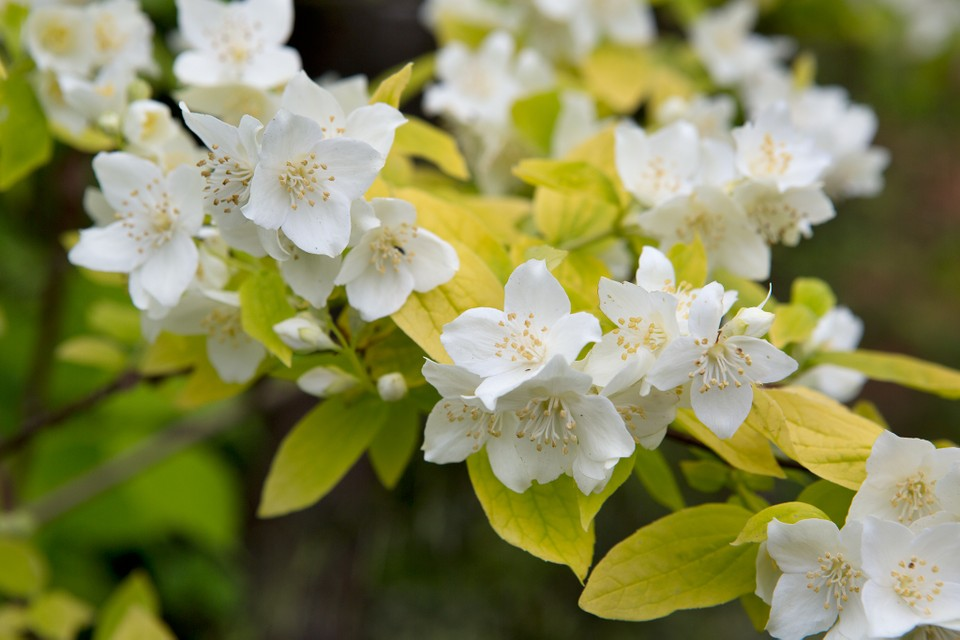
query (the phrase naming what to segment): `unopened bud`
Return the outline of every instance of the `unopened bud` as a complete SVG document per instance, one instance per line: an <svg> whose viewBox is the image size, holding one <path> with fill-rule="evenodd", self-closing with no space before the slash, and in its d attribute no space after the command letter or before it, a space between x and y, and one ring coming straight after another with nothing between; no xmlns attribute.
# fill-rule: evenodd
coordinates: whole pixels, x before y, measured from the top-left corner
<svg viewBox="0 0 960 640"><path fill-rule="evenodd" d="M337 348L326 331L315 317L309 314L301 314L283 321L273 326L273 330L287 346L299 352L309 352L325 350L333 350Z"/></svg>
<svg viewBox="0 0 960 640"><path fill-rule="evenodd" d="M355 386L358 381L355 377L335 366L321 367L311 369L302 375L297 381L299 388L308 394L323 398L343 392Z"/></svg>
<svg viewBox="0 0 960 640"><path fill-rule="evenodd" d="M392 402L400 400L406 396L408 389L404 378L402 374L398 372L393 372L381 376L377 381L377 387L380 397L387 402Z"/></svg>
<svg viewBox="0 0 960 640"><path fill-rule="evenodd" d="M758 307L746 307L740 309L734 318L725 325L724 330L728 335L744 335L759 338L767 334L775 318L775 314L765 311Z"/></svg>

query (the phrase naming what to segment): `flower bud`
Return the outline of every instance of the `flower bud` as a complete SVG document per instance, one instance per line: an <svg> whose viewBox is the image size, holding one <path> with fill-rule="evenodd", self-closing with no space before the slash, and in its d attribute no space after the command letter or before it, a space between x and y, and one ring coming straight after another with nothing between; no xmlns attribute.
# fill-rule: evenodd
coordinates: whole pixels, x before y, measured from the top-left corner
<svg viewBox="0 0 960 640"><path fill-rule="evenodd" d="M322 398L341 393L355 386L358 381L355 377L337 367L332 366L328 367L319 366L309 370L297 380L298 387L306 393Z"/></svg>
<svg viewBox="0 0 960 640"><path fill-rule="evenodd" d="M389 402L397 401L403 398L407 395L408 387L402 374L398 372L393 372L381 376L377 381L377 388L380 396L384 401Z"/></svg>
<svg viewBox="0 0 960 640"><path fill-rule="evenodd" d="M765 335L769 330L775 318L775 314L765 311L758 307L746 307L740 309L734 318L725 325L724 330L727 335L744 335L759 338Z"/></svg>
<svg viewBox="0 0 960 640"><path fill-rule="evenodd" d="M336 346L316 318L309 314L301 314L283 321L273 326L273 330L288 347L300 352L309 352L325 350L335 350Z"/></svg>

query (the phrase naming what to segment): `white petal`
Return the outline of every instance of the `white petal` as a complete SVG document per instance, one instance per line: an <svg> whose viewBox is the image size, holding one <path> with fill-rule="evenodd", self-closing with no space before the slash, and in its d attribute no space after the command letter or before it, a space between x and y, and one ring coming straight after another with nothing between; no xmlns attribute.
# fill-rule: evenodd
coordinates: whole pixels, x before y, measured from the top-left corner
<svg viewBox="0 0 960 640"><path fill-rule="evenodd" d="M429 383L434 386L443 398L455 398L461 396L472 396L481 381L480 377L458 366L440 364L430 360L426 360L422 368L422 374Z"/></svg>
<svg viewBox="0 0 960 640"><path fill-rule="evenodd" d="M493 473L503 484L514 492L522 493L532 484L532 477L526 467L526 463L520 456L517 450L517 438L512 434L504 432L500 437L488 439L486 449Z"/></svg>
<svg viewBox="0 0 960 640"><path fill-rule="evenodd" d="M535 322L549 326L562 317L570 313L570 304L568 296L560 284L547 268L545 260L529 260L515 269L505 284L504 311L522 314L533 313L536 317Z"/></svg>
<svg viewBox="0 0 960 640"><path fill-rule="evenodd" d="M745 375L755 382L764 383L776 382L788 376L799 367L795 360L764 340L747 336L734 336L726 340L728 347L733 349L740 348L750 357L751 362L745 368Z"/></svg>
<svg viewBox="0 0 960 640"><path fill-rule="evenodd" d="M652 246L644 246L638 261L638 268L636 272L636 283L640 286L649 291L674 290L678 284L675 280L675 272L672 264L665 254Z"/></svg>
<svg viewBox="0 0 960 640"><path fill-rule="evenodd" d="M341 261L339 257L333 258L326 256L297 252L292 259L280 263L280 268L283 278L295 293L305 299L316 308L322 308L326 305L326 301L334 287L334 280L339 270Z"/></svg>
<svg viewBox="0 0 960 640"><path fill-rule="evenodd" d="M360 312L362 319L369 322L390 315L401 308L412 291L413 285L413 276L406 270L388 268L381 273L374 269L368 269L363 276L351 281L346 284L346 291L349 303Z"/></svg>
<svg viewBox="0 0 960 640"><path fill-rule="evenodd" d="M463 461L483 445L485 437L473 437L475 433L485 435L486 414L481 414L479 421L472 418L471 412L474 408L462 401L452 398L446 398L437 403L427 418L422 448L426 461L441 464Z"/></svg>
<svg viewBox="0 0 960 640"><path fill-rule="evenodd" d="M440 339L445 349L455 363L481 376L497 375L515 367L508 359L497 358L495 354L499 350L495 345L504 337L504 331L498 324L505 319L505 314L501 311L492 308L478 307L466 311L457 318L443 327Z"/></svg>
<svg viewBox="0 0 960 640"><path fill-rule="evenodd" d="M361 107L352 112L346 120L345 135L349 137L365 142L375 149L383 156L387 156L393 143L396 129L407 121L405 117L396 109L384 103L378 103Z"/></svg>
<svg viewBox="0 0 960 640"><path fill-rule="evenodd" d="M199 260L198 252L193 240L185 235L175 234L171 239L156 249L150 257L139 269L141 283L145 291L155 298L162 306L174 306L195 276Z"/></svg>
<svg viewBox="0 0 960 640"><path fill-rule="evenodd" d="M826 597L824 593L817 593L807 587L809 580L804 574L784 574L780 578L774 591L770 616L766 629L772 636L781 640L799 640L807 636L830 628L836 620L838 610L834 607L826 608L824 604Z"/></svg>
<svg viewBox="0 0 960 640"><path fill-rule="evenodd" d="M430 232L420 229L415 237L406 244L405 249L412 259L408 266L414 279L414 290L421 292L428 291L451 280L459 268L459 258L452 246Z"/></svg>
<svg viewBox="0 0 960 640"><path fill-rule="evenodd" d="M599 462L607 462L632 455L635 445L614 405L606 398L599 396L584 396L568 404L572 417L578 423L575 428L581 454Z"/></svg>
<svg viewBox="0 0 960 640"><path fill-rule="evenodd" d="M114 152L110 153L100 153L93 159L93 168L106 200L116 212L131 211L131 194L136 191L145 198L149 197L144 187L155 180L162 182L162 174L160 168L152 162L125 152Z"/></svg>
<svg viewBox="0 0 960 640"><path fill-rule="evenodd" d="M688 325L692 336L703 337L713 340L723 315L723 297L724 289L719 283L711 282L700 290L698 296L691 305Z"/></svg>
<svg viewBox="0 0 960 640"><path fill-rule="evenodd" d="M266 351L260 343L245 336L241 336L231 340L221 340L215 337L207 338L207 350L210 362L222 380L228 383L245 383L253 377L260 363L266 355Z"/></svg>
<svg viewBox="0 0 960 640"><path fill-rule="evenodd" d="M78 266L99 271L128 273L140 266L149 255L138 251L138 244L129 237L129 230L120 222L116 222L106 227L97 227L81 230L79 242L69 251L68 260Z"/></svg>
<svg viewBox="0 0 960 640"><path fill-rule="evenodd" d="M325 173L336 178L329 183L331 192L335 191L341 193L350 201L362 197L373 182L383 165L384 159L376 150L364 142L343 138L321 140L314 148L318 162L328 165Z"/></svg>
<svg viewBox="0 0 960 640"><path fill-rule="evenodd" d="M574 314L562 317L553 324L549 329L548 337L550 341L550 356L559 355L564 357L568 363L572 363L584 346L588 343L599 342L603 336L598 320L592 315L586 312L579 312Z"/></svg>
<svg viewBox="0 0 960 640"><path fill-rule="evenodd" d="M175 75L182 85L201 87L209 87L224 83L229 80L231 75L217 58L215 53L201 50L189 50L181 53L175 59L173 69Z"/></svg>
<svg viewBox="0 0 960 640"><path fill-rule="evenodd" d="M324 126L328 125L342 127L345 120L343 111L335 97L328 91L318 85L309 78L305 72L301 71L286 85L281 102L281 107L291 112L311 119Z"/></svg>
<svg viewBox="0 0 960 640"><path fill-rule="evenodd" d="M318 199L312 207L307 201L301 201L297 210L288 214L281 227L284 234L298 247L308 253L337 257L346 247L350 236L349 201L337 193L332 193L327 200Z"/></svg>
<svg viewBox="0 0 960 640"><path fill-rule="evenodd" d="M693 336L681 336L666 346L657 358L655 363L646 378L649 383L660 390L666 391L690 382L690 374L698 369L697 363L702 356L703 348Z"/></svg>
<svg viewBox="0 0 960 640"><path fill-rule="evenodd" d="M826 551L838 551L841 547L840 531L832 521L813 518L804 520L793 524L787 524L773 519L767 526L767 550L783 572L799 574L818 570L819 564L818 558Z"/></svg>
<svg viewBox="0 0 960 640"><path fill-rule="evenodd" d="M300 57L296 50L289 47L281 47L266 50L255 56L243 70L243 83L262 89L269 89L286 83L302 69L302 63Z"/></svg>
<svg viewBox="0 0 960 640"><path fill-rule="evenodd" d="M695 379L691 391L691 401L692 407L698 419L722 440L732 437L739 427L743 423L750 411L753 395L752 385L744 384L740 387L732 385L722 389L716 386L712 386L707 390L702 392L696 387L698 383Z"/></svg>

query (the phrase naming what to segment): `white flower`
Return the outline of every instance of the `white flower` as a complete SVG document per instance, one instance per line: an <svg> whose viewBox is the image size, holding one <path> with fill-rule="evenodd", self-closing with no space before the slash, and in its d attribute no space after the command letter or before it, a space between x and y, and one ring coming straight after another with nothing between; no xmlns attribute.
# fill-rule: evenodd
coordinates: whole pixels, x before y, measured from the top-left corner
<svg viewBox="0 0 960 640"><path fill-rule="evenodd" d="M376 198L367 206L375 216L378 224L364 233L345 259L334 283L345 285L349 304L358 310L364 320L370 321L390 315L401 308L412 291L426 292L450 280L459 268L459 259L453 248L446 242L430 232L417 227L415 208L406 201L390 198ZM362 199L356 205L364 207Z"/></svg>
<svg viewBox="0 0 960 640"><path fill-rule="evenodd" d="M629 46L636 46L648 43L655 37L656 29L652 14L645 2L634 0L532 0L540 13L552 23L542 38L552 35L555 41L557 28L562 27L566 37L555 43L552 49L558 49L564 53L561 57L578 61L590 54L602 41L608 39L613 42Z"/></svg>
<svg viewBox="0 0 960 640"><path fill-rule="evenodd" d="M111 133L115 133L117 125L126 106L128 87L133 80L133 75L130 70L118 65L101 68L93 79L66 73L59 75L59 86L65 102L83 116L89 123L97 125Z"/></svg>
<svg viewBox="0 0 960 640"><path fill-rule="evenodd" d="M950 486L942 486L943 479L949 472L960 468L960 448L950 448L938 449L929 441L911 438L901 438L890 432L884 430L876 440L867 462L867 476L854 498L849 510L848 519L860 519L873 516L909 525L922 517L937 513L943 509L938 495L941 490L951 490Z"/></svg>
<svg viewBox="0 0 960 640"><path fill-rule="evenodd" d="M262 122L268 122L278 111L279 96L272 92L240 84L233 83L211 87L187 87L173 93L175 99L189 105L192 111L212 115L233 126L238 126L245 114Z"/></svg>
<svg viewBox="0 0 960 640"><path fill-rule="evenodd" d="M331 92L319 86L301 71L286 86L279 108L311 119L318 123L325 138L345 137L365 142L378 151L382 156L387 157L393 142L396 129L407 121L398 110L382 102L370 105L365 105L348 112L341 105Z"/></svg>
<svg viewBox="0 0 960 640"><path fill-rule="evenodd" d="M649 135L642 129L631 122L625 122L617 127L615 134L615 150L617 171L626 189L644 205L655 206L678 196L690 193L695 185L700 166L700 141L697 129L688 122L676 122Z"/></svg>
<svg viewBox="0 0 960 640"><path fill-rule="evenodd" d="M246 84L263 89L279 86L292 79L301 68L301 59L294 49L282 45L289 37L293 24L293 0L242 0L226 3L215 0L177 0L178 22L181 34L190 49L178 55L174 63L174 72L180 82L188 85L209 86L234 83Z"/></svg>
<svg viewBox="0 0 960 640"><path fill-rule="evenodd" d="M798 363L758 336L764 335L772 322L773 314L766 314L768 321L746 323L738 321L741 314L750 313L757 315L758 309L743 308L735 318L720 328L723 311L723 287L717 283L710 283L702 289L690 308L689 325L690 336L679 337L668 344L647 376L647 381L658 389L669 390L687 383L692 383L690 395L692 407L698 418L720 438L730 438L749 414L753 396L753 384L779 381L795 371Z"/></svg>
<svg viewBox="0 0 960 640"><path fill-rule="evenodd" d="M383 157L366 143L345 138L325 138L318 124L310 119L281 110L264 129L259 161L250 184L250 199L242 209L245 216L265 229L281 229L290 240L305 252L336 257L346 248L350 233L350 204L369 188L383 164Z"/></svg>
<svg viewBox="0 0 960 640"><path fill-rule="evenodd" d="M833 204L820 188L815 187L791 188L781 192L774 185L764 182L747 181L733 191L733 198L743 209L751 221L767 242L796 246L799 242L801 237L808 238L812 236L812 225L823 223L833 218L836 214Z"/></svg>
<svg viewBox="0 0 960 640"><path fill-rule="evenodd" d="M863 523L863 545L862 549L863 569L868 579L862 589L862 599L871 634L877 637L897 637L920 625L934 625L960 632L960 523L943 523L918 531L895 522L868 517Z"/></svg>
<svg viewBox="0 0 960 640"><path fill-rule="evenodd" d="M608 398L588 394L592 384L590 376L573 370L562 354L551 358L538 374L498 400L497 411L513 412L518 420L513 450L503 447L488 450L492 465L494 457L508 457L509 463L497 465L498 477L509 488L522 493L534 480L541 484L552 481L561 474L572 475L582 493L587 494L601 491L610 478L618 459L632 455L635 445L616 408Z"/></svg>
<svg viewBox="0 0 960 640"><path fill-rule="evenodd" d="M154 72L157 67L152 55L153 24L140 8L140 4L133 0L108 0L88 5L87 12L92 25L94 40L94 60L97 65L120 65L129 70L135 71Z"/></svg>
<svg viewBox="0 0 960 640"><path fill-rule="evenodd" d="M836 307L826 312L818 321L811 336L801 349L805 353L853 351L858 345L863 333L863 322L846 307ZM866 376L858 371L835 365L825 364L815 366L799 375L794 381L795 384L806 386L822 392L842 402L847 402L858 395L866 380Z"/></svg>
<svg viewBox="0 0 960 640"><path fill-rule="evenodd" d="M534 376L556 355L561 355L568 362L573 362L584 345L601 340L601 330L596 318L585 312L570 314L570 301L561 285L549 272L543 260L529 260L515 269L505 284L504 311L484 307L469 309L444 327L440 339L454 363L483 378L475 393L489 409L494 409L497 399Z"/></svg>
<svg viewBox="0 0 960 640"><path fill-rule="evenodd" d="M608 398L615 406L635 442L647 449L655 449L662 441L666 434L668 425L674 420L681 395L677 390L661 391L650 387L643 378L653 363L653 358L644 360L636 359L619 371L601 391L601 395Z"/></svg>
<svg viewBox="0 0 960 640"><path fill-rule="evenodd" d="M792 124L786 103L776 103L758 114L757 118L732 132L736 145L736 166L745 177L760 181L771 181L782 192L790 188L816 186L831 162L830 155L818 147L813 136L799 132Z"/></svg>
<svg viewBox="0 0 960 640"><path fill-rule="evenodd" d="M130 274L130 293L141 290L166 307L175 305L193 278L198 264L198 253L192 237L200 228L203 216L200 200L201 178L195 167L183 166L164 176L155 164L127 153L101 153L94 158L93 167L107 202L116 211L117 221L107 226L81 230L79 243L69 253L70 262L91 269ZM134 303L140 308L145 308L145 302L134 297Z"/></svg>
<svg viewBox="0 0 960 640"><path fill-rule="evenodd" d="M94 47L95 43L93 26L88 15L82 8L69 6L48 6L37 8L31 11L24 26L24 39L26 47L37 66L42 70L50 69L60 73L72 73L83 77L91 70L94 60Z"/></svg>
<svg viewBox="0 0 960 640"><path fill-rule="evenodd" d="M273 330L282 341L293 350L300 352L309 353L324 350L337 350L337 345L330 339L328 327L324 327L314 315L308 312L303 312L274 325Z"/></svg>
<svg viewBox="0 0 960 640"><path fill-rule="evenodd" d="M561 158L581 143L598 133L605 127L606 121L597 119L596 105L593 99L589 94L572 90L565 90L560 95L560 109L556 120L551 138L550 150L553 157Z"/></svg>
<svg viewBox="0 0 960 640"><path fill-rule="evenodd" d="M165 104L152 100L137 100L128 105L123 121L123 134L129 144L147 149L162 149L165 143L169 142L177 132L172 119L170 109Z"/></svg>
<svg viewBox="0 0 960 640"><path fill-rule="evenodd" d="M772 594L770 617L766 629L772 636L781 640L795 640L830 629L826 637L831 640L858 640L869 637L860 594L865 578L861 569L860 550L862 528L859 522L849 523L840 531L832 521L813 518L788 525L773 519L768 526L766 548L782 573Z"/></svg>
<svg viewBox="0 0 960 640"><path fill-rule="evenodd" d="M696 127L701 137L723 140L730 138L730 130L736 111L736 104L731 96L724 94L709 96L697 94L689 100L679 96L673 96L664 101L656 109L656 121L663 126L679 121L687 121Z"/></svg>

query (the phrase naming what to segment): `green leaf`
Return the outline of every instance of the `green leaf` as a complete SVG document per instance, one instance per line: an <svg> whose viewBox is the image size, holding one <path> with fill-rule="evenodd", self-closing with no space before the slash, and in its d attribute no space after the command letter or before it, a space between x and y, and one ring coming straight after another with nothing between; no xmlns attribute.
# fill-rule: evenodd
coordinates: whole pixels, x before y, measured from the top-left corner
<svg viewBox="0 0 960 640"><path fill-rule="evenodd" d="M863 399L856 401L851 410L856 414L870 420L885 429L889 431L889 425L881 413L878 407L872 402L868 400Z"/></svg>
<svg viewBox="0 0 960 640"><path fill-rule="evenodd" d="M579 603L584 610L604 618L641 621L661 618L676 610L715 606L755 590L755 567L756 547L735 547L731 544L752 514L748 511L735 505L707 504L678 511L642 528L613 548L594 568Z"/></svg>
<svg viewBox="0 0 960 640"><path fill-rule="evenodd" d="M393 146L391 151L406 156L419 158L431 162L447 175L460 180L467 180L470 176L466 162L453 137L445 131L413 116L406 115L407 122L397 129Z"/></svg>
<svg viewBox="0 0 960 640"><path fill-rule="evenodd" d="M740 427L732 437L722 441L697 419L691 409L679 409L673 425L690 435L705 445L720 457L734 467L750 473L780 478L786 477L777 463L770 446L766 439L752 427L749 421Z"/></svg>
<svg viewBox="0 0 960 640"><path fill-rule="evenodd" d="M635 455L636 460L635 472L649 494L654 501L673 511L684 509L686 505L674 475L662 453L658 450L648 450L638 446Z"/></svg>
<svg viewBox="0 0 960 640"><path fill-rule="evenodd" d="M15 597L22 597L31 596L42 590L47 581L49 571L45 559L30 543L23 540L8 538L0 538L0 593Z"/></svg>
<svg viewBox="0 0 960 640"><path fill-rule="evenodd" d="M391 316L398 326L433 359L442 363L451 363L439 339L443 326L455 319L465 310L477 307L503 308L503 286L484 261L463 244L453 243L460 258L460 269L452 280L426 293L413 293L402 308Z"/></svg>
<svg viewBox="0 0 960 640"><path fill-rule="evenodd" d="M411 79L413 63L407 63L398 71L381 82L373 94L370 99L369 104L374 104L378 102L383 102L395 108L399 107L403 93Z"/></svg>
<svg viewBox="0 0 960 640"><path fill-rule="evenodd" d="M960 371L904 355L865 350L859 350L851 352L829 352L816 354L812 359L812 364L832 364L856 370L875 380L894 383L910 388L931 393L949 399L960 399Z"/></svg>
<svg viewBox="0 0 960 640"><path fill-rule="evenodd" d="M740 596L739 600L743 608L755 630L763 633L769 620L770 606L753 593L749 593Z"/></svg>
<svg viewBox="0 0 960 640"><path fill-rule="evenodd" d="M56 357L61 361L95 368L115 372L123 370L126 366L126 354L113 340L99 336L83 335L69 338L58 345L55 350Z"/></svg>
<svg viewBox="0 0 960 640"><path fill-rule="evenodd" d="M856 491L866 476L866 460L870 454L873 443L882 430L878 425L854 413L839 403L821 394L805 388L791 386L765 391L766 398L778 406L783 415L785 428L767 434L785 453L799 462L816 475Z"/></svg>
<svg viewBox="0 0 960 640"><path fill-rule="evenodd" d="M156 592L147 575L141 571L136 571L131 574L116 588L98 613L96 629L93 635L93 640L111 640L119 635L115 633L129 611L136 608L151 614L159 614L159 600Z"/></svg>
<svg viewBox="0 0 960 640"><path fill-rule="evenodd" d="M635 466L635 460L633 456L619 460L610 479L602 491L585 496L582 492L577 492L580 514L581 525L585 531L589 529L606 500L611 496L626 482Z"/></svg>
<svg viewBox="0 0 960 640"><path fill-rule="evenodd" d="M666 254L674 266L676 277L676 285L683 282L687 282L696 288L701 287L705 284L708 273L708 262L705 248L698 234L690 244L675 244Z"/></svg>
<svg viewBox="0 0 960 640"><path fill-rule="evenodd" d="M184 409L194 409L218 401L230 398L240 394L252 384L253 380L241 384L227 383L222 381L217 373L205 356L205 352L200 352L204 354L196 364L184 387L180 391L175 400L177 407Z"/></svg>
<svg viewBox="0 0 960 640"><path fill-rule="evenodd" d="M583 63L583 77L590 92L618 113L624 114L633 113L648 96L652 89L654 64L649 55L639 48L613 45L603 45L594 50Z"/></svg>
<svg viewBox="0 0 960 640"><path fill-rule="evenodd" d="M29 14L29 6L22 4L10 2L4 4L0 11L0 40L2 40L7 51L15 58L19 55L21 44L21 37L23 30L23 25Z"/></svg>
<svg viewBox="0 0 960 640"><path fill-rule="evenodd" d="M87 308L87 323L93 330L113 338L123 344L130 345L139 345L142 339L140 312L127 302L123 303L108 299L102 299L94 302Z"/></svg>
<svg viewBox="0 0 960 640"><path fill-rule="evenodd" d="M171 631L151 612L139 606L134 606L127 610L113 635L108 640L176 640Z"/></svg>
<svg viewBox="0 0 960 640"><path fill-rule="evenodd" d="M813 278L799 278L793 281L791 292L791 303L804 306L811 310L818 318L823 316L830 310L836 306L836 298L828 284L821 280Z"/></svg>
<svg viewBox="0 0 960 640"><path fill-rule="evenodd" d="M88 626L92 619L93 610L85 603L65 591L51 591L38 597L31 602L28 609L28 626L36 634L47 640L73 640L80 630Z"/></svg>
<svg viewBox="0 0 960 640"><path fill-rule="evenodd" d="M514 175L531 185L546 187L560 192L588 196L619 207L619 198L614 186L604 173L591 164L580 161L563 161L543 159L527 159L522 161L513 168Z"/></svg>
<svg viewBox="0 0 960 640"><path fill-rule="evenodd" d="M240 288L241 318L243 329L249 336L260 342L286 366L291 366L292 358L292 351L273 330L274 325L293 316L295 312L287 300L286 285L277 271L260 271L244 281Z"/></svg>
<svg viewBox="0 0 960 640"><path fill-rule="evenodd" d="M511 108L512 117L516 130L524 140L533 145L544 155L549 155L552 147L552 138L556 121L561 109L561 103L559 94L556 90L534 94L516 101Z"/></svg>
<svg viewBox="0 0 960 640"><path fill-rule="evenodd" d="M797 497L798 501L808 503L818 508L828 516L839 528L845 524L847 514L855 492L849 489L825 480L817 480L803 489Z"/></svg>
<svg viewBox="0 0 960 640"><path fill-rule="evenodd" d="M811 337L819 319L812 310L805 305L795 304L779 304L775 309L775 318L769 332L770 343L781 349L789 343L802 343Z"/></svg>
<svg viewBox="0 0 960 640"><path fill-rule="evenodd" d="M416 407L411 401L405 400L389 404L389 415L384 424L371 443L368 454L372 467L383 485L390 490L396 485L417 449L422 430L421 416Z"/></svg>
<svg viewBox="0 0 960 640"><path fill-rule="evenodd" d="M8 77L0 82L0 191L6 191L24 177L48 162L52 156L53 144L44 114L26 77L21 73L11 73Z"/></svg>
<svg viewBox="0 0 960 640"><path fill-rule="evenodd" d="M579 490L572 478L565 476L545 485L534 484L523 493L516 493L502 484L493 473L486 452L482 452L467 458L469 475L478 499L494 531L507 542L524 550L540 559L569 566L582 581L591 565L595 537L592 525L586 530L582 527L578 498Z"/></svg>
<svg viewBox="0 0 960 640"><path fill-rule="evenodd" d="M574 247L583 245L585 240L601 237L609 233L616 222L620 211L616 205L583 194L563 193L545 188L538 188L535 193L533 214L536 225L543 235L547 243L562 249L567 245Z"/></svg>
<svg viewBox="0 0 960 640"><path fill-rule="evenodd" d="M703 493L716 493L725 487L730 476L730 469L717 461L705 460L694 461L684 460L679 463L681 471L688 485L692 488Z"/></svg>
<svg viewBox="0 0 960 640"><path fill-rule="evenodd" d="M324 497L336 485L362 454L387 419L388 406L377 397L366 395L350 403L341 394L324 401L298 422L283 440L274 458L265 483L258 512L259 517L272 517L282 515L308 507Z"/></svg>
<svg viewBox="0 0 960 640"><path fill-rule="evenodd" d="M792 524L805 519L815 518L820 519L829 519L828 515L816 507L804 502L788 502L774 505L763 510L751 517L735 541L731 544L738 545L764 542L767 538L767 528L769 523L775 519L786 524Z"/></svg>

